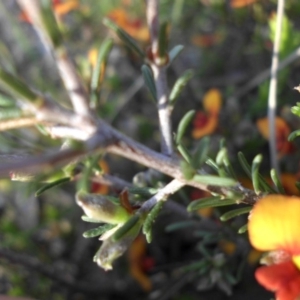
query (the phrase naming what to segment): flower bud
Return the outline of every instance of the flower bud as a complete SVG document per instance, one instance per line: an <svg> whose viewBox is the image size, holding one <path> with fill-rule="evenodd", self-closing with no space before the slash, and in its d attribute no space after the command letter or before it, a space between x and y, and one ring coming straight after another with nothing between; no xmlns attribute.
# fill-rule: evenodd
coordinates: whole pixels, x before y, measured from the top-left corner
<svg viewBox="0 0 300 300"><path fill-rule="evenodd" d="M100 267L107 271L112 269L112 265L114 261L124 253L129 247L137 236L140 230L142 224L142 220L140 219L129 231L122 236L119 240L115 241L114 240L113 236L105 240L98 251L95 255L94 260Z"/></svg>
<svg viewBox="0 0 300 300"><path fill-rule="evenodd" d="M111 201L106 197L98 194L90 194L80 191L76 195L76 202L83 210L88 217L97 220L101 222L112 224L117 224L126 222L130 216L129 212L125 211L127 210L121 206L116 204Z"/></svg>

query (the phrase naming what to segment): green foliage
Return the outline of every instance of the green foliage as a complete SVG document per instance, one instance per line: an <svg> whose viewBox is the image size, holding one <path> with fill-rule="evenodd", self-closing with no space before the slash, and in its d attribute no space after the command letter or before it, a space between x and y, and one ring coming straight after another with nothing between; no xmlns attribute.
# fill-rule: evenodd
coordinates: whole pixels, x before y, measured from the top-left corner
<svg viewBox="0 0 300 300"><path fill-rule="evenodd" d="M155 205L147 215L144 222L142 229L143 234L146 236L146 239L148 243L151 243L152 239L152 228L153 224L158 216L163 207L164 203L163 201L159 201L159 202L155 204Z"/></svg>
<svg viewBox="0 0 300 300"><path fill-rule="evenodd" d="M149 90L152 97L156 104L157 99L156 88L152 71L151 70L148 65L143 65L141 69L142 70L142 74L146 85L148 89Z"/></svg>

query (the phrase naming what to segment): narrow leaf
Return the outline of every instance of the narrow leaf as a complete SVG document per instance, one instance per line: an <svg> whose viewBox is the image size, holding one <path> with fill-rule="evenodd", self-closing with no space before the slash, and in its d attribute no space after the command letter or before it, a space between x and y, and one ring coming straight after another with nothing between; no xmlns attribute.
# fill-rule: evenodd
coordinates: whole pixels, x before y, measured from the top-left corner
<svg viewBox="0 0 300 300"><path fill-rule="evenodd" d="M54 47L57 48L62 45L63 39L60 31L55 17L53 12L52 5L52 1L40 1L42 2L41 11L41 17L44 28Z"/></svg>
<svg viewBox="0 0 300 300"><path fill-rule="evenodd" d="M165 228L165 232L171 232L182 229L194 226L195 226L198 224L194 221L191 220L187 221L183 221L174 223L166 226Z"/></svg>
<svg viewBox="0 0 300 300"><path fill-rule="evenodd" d="M284 195L285 194L286 194L285 190L283 186L275 169L271 169L270 173L271 177L272 180L274 184L277 188L279 193Z"/></svg>
<svg viewBox="0 0 300 300"><path fill-rule="evenodd" d="M98 51L97 61L92 73L90 89L91 89L91 107L93 108L97 107L98 98L97 93L99 92L101 83L99 79L103 77L103 73L105 72L105 68L109 54L113 46L113 42L112 39L106 39L101 45Z"/></svg>
<svg viewBox="0 0 300 300"><path fill-rule="evenodd" d="M104 18L103 23L104 25L108 27L115 32L118 36L129 48L133 50L142 58L146 57L144 53L136 43L132 37L116 24L114 22L107 18Z"/></svg>
<svg viewBox="0 0 300 300"><path fill-rule="evenodd" d="M262 161L262 155L259 154L258 156L257 154L253 160L251 172L252 181L254 189L257 194L261 192L260 184L259 169L260 165Z"/></svg>
<svg viewBox="0 0 300 300"><path fill-rule="evenodd" d="M236 204L236 201L232 199L221 199L221 197L217 196L211 196L213 197L202 198L198 200L195 200L190 203L187 208L187 211L190 212L203 208L210 207L216 207L225 206L229 205Z"/></svg>
<svg viewBox="0 0 300 300"><path fill-rule="evenodd" d="M171 50L169 53L169 64L171 64L178 56L182 51L184 48L184 46L182 45L178 45L176 46L172 49Z"/></svg>
<svg viewBox="0 0 300 300"><path fill-rule="evenodd" d="M187 128L193 118L195 114L195 110L190 110L185 114L179 123L176 136L176 144L180 144L183 136L184 135Z"/></svg>
<svg viewBox="0 0 300 300"><path fill-rule="evenodd" d="M180 143L177 147L178 150L184 159L190 164L192 163L192 158L189 152L185 146L181 144Z"/></svg>
<svg viewBox="0 0 300 300"><path fill-rule="evenodd" d="M249 212L252 210L252 207L242 207L244 208L240 208L227 212L220 217L221 222L222 221L226 221L237 216L248 213Z"/></svg>
<svg viewBox="0 0 300 300"><path fill-rule="evenodd" d="M117 226L115 225L117 224L106 224L99 226L99 227L88 230L83 233L83 237L88 238L90 238L102 235L102 234L111 229Z"/></svg>
<svg viewBox="0 0 300 300"><path fill-rule="evenodd" d="M293 141L296 137L300 136L300 130L295 130L297 131L293 131L288 137L288 141ZM300 115L300 108L299 110L299 117Z"/></svg>
<svg viewBox="0 0 300 300"><path fill-rule="evenodd" d="M251 168L246 159L243 153L242 152L238 152L238 159L244 171L251 180Z"/></svg>
<svg viewBox="0 0 300 300"><path fill-rule="evenodd" d="M238 155L238 159L242 167L249 178L252 179L251 170L251 168L246 159L243 153L241 152L239 152ZM273 193L277 193L276 192L266 181L263 177L263 176L259 174L259 176L260 182L265 192Z"/></svg>
<svg viewBox="0 0 300 300"><path fill-rule="evenodd" d="M166 57L168 45L168 36L167 32L168 24L167 22L163 22L160 26L159 32L158 47L158 54L159 58L165 60L166 63Z"/></svg>
<svg viewBox="0 0 300 300"><path fill-rule="evenodd" d="M62 184L70 181L72 179L69 177L64 177L66 178L61 178L55 181L45 185L36 191L35 195L38 196L39 196L46 191L54 187L58 186Z"/></svg>
<svg viewBox="0 0 300 300"><path fill-rule="evenodd" d="M248 224L245 224L245 225L239 228L238 233L241 234L245 233L248 229Z"/></svg>
<svg viewBox="0 0 300 300"><path fill-rule="evenodd" d="M145 83L151 94L153 99L154 99L156 103L157 100L157 96L155 82L153 76L153 74L151 70L147 65L143 65L141 69L142 71L142 73Z"/></svg>
<svg viewBox="0 0 300 300"><path fill-rule="evenodd" d="M219 172L219 166L210 158L209 158L204 162L211 167L214 171Z"/></svg>
<svg viewBox="0 0 300 300"><path fill-rule="evenodd" d="M194 165L196 169L200 168L204 164L207 159L207 157L209 149L210 138L207 136L206 136L201 139L200 140L197 145L196 150L194 154L192 159L193 161L192 165Z"/></svg>
<svg viewBox="0 0 300 300"><path fill-rule="evenodd" d="M208 185L223 186L234 186L236 183L236 181L230 178L224 178L212 175L195 175L193 179L198 182L204 184Z"/></svg>
<svg viewBox="0 0 300 300"><path fill-rule="evenodd" d="M173 87L169 96L170 104L174 106L175 102L188 82L194 75L194 74L193 70L186 70L183 75L178 78Z"/></svg>
<svg viewBox="0 0 300 300"><path fill-rule="evenodd" d="M83 215L81 218L83 221L93 223L103 223L100 219L100 221L96 219L88 217L89 216Z"/></svg>
<svg viewBox="0 0 300 300"><path fill-rule="evenodd" d="M164 204L164 202L163 201L159 201L152 209L148 214L144 222L142 230L143 234L145 234L147 242L150 243L151 243L152 239L152 226L154 222L158 216Z"/></svg>
<svg viewBox="0 0 300 300"><path fill-rule="evenodd" d="M129 220L125 222L125 224L116 231L112 237L112 240L115 242L119 240L127 233L136 225L140 218L138 215L133 215Z"/></svg>
<svg viewBox="0 0 300 300"><path fill-rule="evenodd" d="M147 188L146 188L135 186L128 188L129 193L132 194L138 195L146 199L149 198L156 193L157 193L157 189Z"/></svg>
<svg viewBox="0 0 300 300"><path fill-rule="evenodd" d="M25 83L24 83L19 79L15 77L11 74L1 69L0 70L0 83L10 92L14 95L15 95L23 99L33 103L37 105L42 104L42 99L35 94L30 88L29 89Z"/></svg>

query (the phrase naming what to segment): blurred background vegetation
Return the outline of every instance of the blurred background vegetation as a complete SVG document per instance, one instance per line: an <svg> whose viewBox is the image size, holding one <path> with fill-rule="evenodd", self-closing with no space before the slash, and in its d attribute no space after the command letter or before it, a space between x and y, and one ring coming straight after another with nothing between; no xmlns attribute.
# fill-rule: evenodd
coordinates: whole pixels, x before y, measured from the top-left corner
<svg viewBox="0 0 300 300"><path fill-rule="evenodd" d="M188 218L183 212L165 207L154 225L153 244L147 244L142 237L138 238L127 254L116 262L113 271L105 272L91 261L99 245L98 239L83 239L82 233L92 227L80 219L82 213L74 202L75 184L69 183L51 189L36 198L35 191L41 186L34 183L12 182L8 180L0 180L0 294L38 299L151 299L155 300L234 299L268 299L272 297L255 283L253 274L261 254L250 247L246 234L237 234L237 229L247 222L244 216L222 224L218 217L229 208L199 210ZM185 112L194 108L197 112L185 141L193 149L203 135L211 135L210 155L214 157L218 150L221 138L225 138L231 160L241 182L248 187L252 187L237 162L237 152L241 150L250 161L258 153L265 155L261 171L269 181L268 133L265 118L267 114L268 80L261 81L248 88L250 82L270 67L277 0L160 0L161 20L169 22L169 49L181 43L185 48L168 70L169 87L187 70L192 69L194 74L177 101L171 118L175 129ZM106 37L111 36L115 39L102 83L99 115L126 134L154 149L159 150L159 135L156 108L144 83L140 68L143 62L101 23L105 16L112 19L137 40L144 50L149 44L149 36L146 25L144 0L78 1L52 1L69 50L87 86L99 46ZM21 77L31 86L51 95L67 106L67 97L52 58L40 42L28 19L13 0L0 1L0 65ZM277 135L282 181L287 193L300 194L293 183L299 179L299 142L287 143L289 132L300 128L299 118L291 114L290 109L299 100L299 93L292 89L300 83L299 59L295 59L279 73L277 117L279 117ZM39 154L60 144L42 135L35 129L22 129L0 133L0 153ZM280 56L283 60L300 46L300 1L287 0ZM134 175L145 168L118 157L106 155L104 159L105 171L131 182ZM194 199L208 195L202 192L188 187L174 196L173 200L185 207ZM8 96L2 92L0 99L0 119L18 115L19 111L9 105ZM203 100L216 90L219 100L215 107L209 109ZM100 193L118 194L119 190L98 185L95 189Z"/></svg>

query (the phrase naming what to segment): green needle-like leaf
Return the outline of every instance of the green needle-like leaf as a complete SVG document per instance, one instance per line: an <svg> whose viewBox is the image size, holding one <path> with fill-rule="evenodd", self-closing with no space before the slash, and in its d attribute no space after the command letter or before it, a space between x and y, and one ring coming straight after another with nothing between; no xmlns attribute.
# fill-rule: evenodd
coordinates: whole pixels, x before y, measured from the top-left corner
<svg viewBox="0 0 300 300"><path fill-rule="evenodd" d="M0 83L11 93L16 96L21 98L22 99L32 103L38 106L42 104L43 100L29 88L28 88L26 84L19 79L17 78L13 75L1 69L0 70Z"/></svg>
<svg viewBox="0 0 300 300"><path fill-rule="evenodd" d="M101 85L100 79L103 75L102 72L104 72L105 66L106 65L109 54L113 46L113 42L112 39L106 39L101 45L99 49L98 54L96 65L92 73L90 89L91 87L91 107L93 108L97 107L98 97L97 93L99 92L100 88L100 83Z"/></svg>
<svg viewBox="0 0 300 300"><path fill-rule="evenodd" d="M274 184L277 188L279 193L282 194L286 194L286 193L283 186L275 169L271 169L270 173L271 177L272 180Z"/></svg>
<svg viewBox="0 0 300 300"><path fill-rule="evenodd" d="M90 238L102 235L102 234L115 227L116 227L116 224L106 224L99 226L99 227L88 230L83 233L83 237L88 238Z"/></svg>
<svg viewBox="0 0 300 300"><path fill-rule="evenodd" d="M202 199L192 201L188 206L187 209L188 212L191 212L202 208L211 207L227 206L229 205L236 204L236 201L232 199L221 199L221 197L217 196L211 196L213 197L201 198Z"/></svg>
<svg viewBox="0 0 300 300"><path fill-rule="evenodd" d="M236 183L236 181L230 178L225 178L212 175L195 175L193 179L198 182L204 184L215 186L234 186Z"/></svg>
<svg viewBox="0 0 300 300"><path fill-rule="evenodd" d="M168 31L167 33L168 24L167 22L163 22L160 26L159 32L158 47L158 54L159 58L165 60L166 63L166 57L168 45Z"/></svg>
<svg viewBox="0 0 300 300"><path fill-rule="evenodd" d="M296 137L300 136L300 130L295 130L297 131L293 131L288 137L288 141L293 141ZM299 115L300 117L300 113L299 111ZM300 112L300 109L299 110Z"/></svg>
<svg viewBox="0 0 300 300"><path fill-rule="evenodd" d="M177 147L178 150L184 159L190 164L192 163L192 158L190 154L185 146L181 144L180 143Z"/></svg>
<svg viewBox="0 0 300 300"><path fill-rule="evenodd" d="M207 136L205 137L203 137L198 143L194 154L192 159L193 161L192 165L195 166L196 169L200 168L204 164L207 159L207 157L209 149L210 138Z"/></svg>
<svg viewBox="0 0 300 300"><path fill-rule="evenodd" d="M91 223L103 223L103 221L88 217L89 216L83 215L81 218L83 221Z"/></svg>
<svg viewBox="0 0 300 300"><path fill-rule="evenodd" d="M116 231L112 237L112 240L115 242L119 240L127 233L137 224L140 219L140 216L136 215L133 215L125 224Z"/></svg>
<svg viewBox="0 0 300 300"><path fill-rule="evenodd" d="M193 70L186 70L183 75L178 78L173 87L170 94L169 98L170 104L174 106L175 102L182 91L188 82L194 75L194 74Z"/></svg>
<svg viewBox="0 0 300 300"><path fill-rule="evenodd" d="M253 186L255 191L257 194L261 192L260 184L259 169L260 165L262 161L262 155L259 154L258 156L257 154L253 160L251 173Z"/></svg>
<svg viewBox="0 0 300 300"><path fill-rule="evenodd" d="M108 27L115 32L122 41L131 49L137 53L140 57L144 59L145 55L144 53L136 43L132 37L116 24L114 22L107 18L104 18L103 23L104 25Z"/></svg>
<svg viewBox="0 0 300 300"><path fill-rule="evenodd" d="M176 136L176 144L180 144L183 136L184 135L187 128L193 118L195 114L195 110L190 110L185 114L179 123Z"/></svg>
<svg viewBox="0 0 300 300"><path fill-rule="evenodd" d="M54 187L58 186L62 184L70 181L72 179L69 177L64 177L66 178L61 178L55 181L45 185L36 191L35 195L38 196L39 196L46 191Z"/></svg>
<svg viewBox="0 0 300 300"><path fill-rule="evenodd" d="M152 96L156 103L157 99L157 95L155 83L152 71L151 70L147 65L143 65L141 69L142 70L142 74L146 85Z"/></svg>
<svg viewBox="0 0 300 300"><path fill-rule="evenodd" d="M143 234L145 234L147 242L150 243L151 243L152 239L152 226L154 222L158 216L164 204L164 202L163 201L159 201L152 209L148 214L144 222L142 230Z"/></svg>
<svg viewBox="0 0 300 300"><path fill-rule="evenodd" d="M41 15L42 21L44 28L54 47L55 48L57 48L62 45L62 43L63 39L54 15L52 7L52 1L41 1L42 5L41 6Z"/></svg>
<svg viewBox="0 0 300 300"><path fill-rule="evenodd" d="M239 228L238 233L241 234L245 233L248 229L248 224L247 224L243 225L243 226Z"/></svg>
<svg viewBox="0 0 300 300"><path fill-rule="evenodd" d="M182 45L178 45L176 46L172 49L171 50L169 53L169 64L171 64L178 56L182 51L184 48L184 46Z"/></svg>
<svg viewBox="0 0 300 300"><path fill-rule="evenodd" d="M222 221L226 221L237 216L248 213L249 212L252 210L252 207L242 207L244 208L240 208L227 212L220 217L221 222Z"/></svg>

